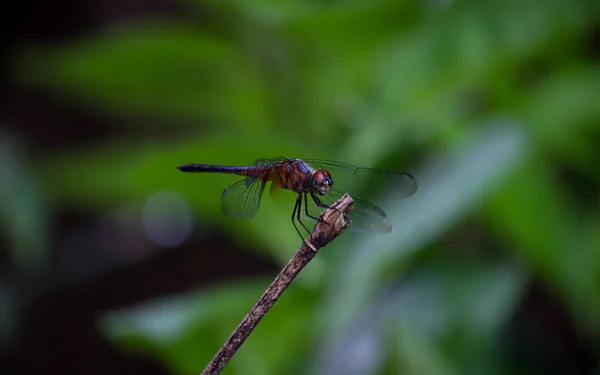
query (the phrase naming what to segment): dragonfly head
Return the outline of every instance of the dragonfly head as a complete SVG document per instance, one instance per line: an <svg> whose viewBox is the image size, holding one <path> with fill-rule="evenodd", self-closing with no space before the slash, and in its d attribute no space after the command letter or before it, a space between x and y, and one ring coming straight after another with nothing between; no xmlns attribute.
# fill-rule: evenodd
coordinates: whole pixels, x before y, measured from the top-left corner
<svg viewBox="0 0 600 375"><path fill-rule="evenodd" d="M323 169L318 169L313 172L311 177L310 186L313 191L320 195L325 195L330 189L333 184L332 180L331 175L327 170Z"/></svg>

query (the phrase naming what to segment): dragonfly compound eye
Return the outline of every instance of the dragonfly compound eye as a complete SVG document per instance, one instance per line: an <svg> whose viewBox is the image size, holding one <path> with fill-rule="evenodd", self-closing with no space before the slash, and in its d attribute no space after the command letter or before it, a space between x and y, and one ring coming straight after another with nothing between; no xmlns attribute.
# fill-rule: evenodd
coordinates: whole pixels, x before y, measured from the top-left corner
<svg viewBox="0 0 600 375"><path fill-rule="evenodd" d="M314 191L320 195L325 195L331 187L333 183L330 173L324 169L320 169L315 171L312 176L311 182L311 186Z"/></svg>

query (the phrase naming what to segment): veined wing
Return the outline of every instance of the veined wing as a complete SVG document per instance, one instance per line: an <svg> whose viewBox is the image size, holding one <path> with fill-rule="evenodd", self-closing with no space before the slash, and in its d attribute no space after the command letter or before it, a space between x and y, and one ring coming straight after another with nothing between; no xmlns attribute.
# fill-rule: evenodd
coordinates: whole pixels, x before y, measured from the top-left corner
<svg viewBox="0 0 600 375"><path fill-rule="evenodd" d="M355 202L355 206L348 214L348 216L352 222L349 228L350 229L357 232L367 234L384 234L389 233L392 229L392 224L384 211L378 207L368 202L352 196ZM345 193L330 190L326 195L315 197L328 206L330 206ZM309 196L309 200L313 201L313 198Z"/></svg>
<svg viewBox="0 0 600 375"><path fill-rule="evenodd" d="M271 158L259 159L255 161L253 165L262 165L267 166L281 162L286 160L289 158L281 157L274 157L276 158Z"/></svg>
<svg viewBox="0 0 600 375"><path fill-rule="evenodd" d="M390 199L399 199L408 197L414 194L417 189L417 183L413 176L407 173L398 171L364 168L362 168L339 162L325 160L307 159L302 159L312 168L328 170L332 176L333 183L332 190L336 191L341 194L346 193L350 194L355 200L362 200L365 194L372 193L376 196L378 192L384 192Z"/></svg>
<svg viewBox="0 0 600 375"><path fill-rule="evenodd" d="M266 181L254 178L247 178L227 187L223 192L221 198L221 205L223 213L232 218L244 220L249 219L255 216L259 209L261 200L266 183Z"/></svg>
<svg viewBox="0 0 600 375"><path fill-rule="evenodd" d="M347 216L353 221L349 229L360 233L371 234L385 234L391 231L392 226L384 211L377 207L367 202L356 199L356 203L355 207ZM310 230L316 222L315 218L318 218L325 209L325 207L319 207L312 195L308 194L303 197L303 201L300 210L301 221L302 219ZM270 191L271 198L279 205L286 210L291 213L296 201L298 194L272 184ZM325 196L315 196L323 204L330 206L344 194L330 190ZM314 224L308 224L309 222Z"/></svg>
<svg viewBox="0 0 600 375"><path fill-rule="evenodd" d="M298 193L283 188L277 185L278 184L271 183L270 190L270 194L272 201L278 205L282 209L286 210L286 212L291 213L293 209L297 199Z"/></svg>

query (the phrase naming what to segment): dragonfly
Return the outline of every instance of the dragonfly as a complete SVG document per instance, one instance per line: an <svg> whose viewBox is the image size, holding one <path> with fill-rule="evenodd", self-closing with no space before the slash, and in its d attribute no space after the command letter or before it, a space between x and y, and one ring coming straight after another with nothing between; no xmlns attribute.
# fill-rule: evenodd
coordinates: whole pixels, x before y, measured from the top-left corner
<svg viewBox="0 0 600 375"><path fill-rule="evenodd" d="M186 164L176 167L182 172L221 173L245 176L244 179L225 188L221 196L221 207L224 214L235 219L250 219L257 214L266 186L270 183L270 194L274 201L282 206L292 210L291 220L294 227L302 239L301 228L311 233L303 219L313 223L318 222L320 214L347 192L355 202L355 207L348 215L352 222L350 228L359 232L371 234L385 234L391 232L392 225L384 210L371 203L364 195L373 195L383 191L390 199L400 199L409 197L417 191L417 182L413 176L405 172L358 167L340 162L324 160L277 157L269 159L260 159L250 166L230 166L203 164Z"/></svg>

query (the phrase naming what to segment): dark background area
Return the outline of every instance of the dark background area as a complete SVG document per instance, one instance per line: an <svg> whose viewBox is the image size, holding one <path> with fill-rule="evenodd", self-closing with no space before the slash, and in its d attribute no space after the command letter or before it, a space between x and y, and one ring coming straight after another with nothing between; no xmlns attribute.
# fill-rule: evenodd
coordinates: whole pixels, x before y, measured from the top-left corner
<svg viewBox="0 0 600 375"><path fill-rule="evenodd" d="M129 356L119 351L98 332L93 319L98 312L127 306L150 299L206 285L230 277L240 277L263 273L275 273L278 269L274 263L243 251L214 228L214 233L200 241L191 241L167 253L163 252L121 268L105 265L107 273L93 280L72 280L69 285L32 285L14 273L6 240L2 248L2 272L14 283L15 291L32 298L21 312L19 325L13 328L18 337L3 349L2 367L15 374L54 373L87 374L129 373L165 374L170 372L157 361L139 356ZM18 133L27 138L29 151L39 158L56 150L99 141L113 137L156 138L163 134L127 133L127 121L107 118L81 109L40 90L21 87L11 82L11 59L23 43L43 43L56 44L87 35L120 22L130 22L152 14L185 20L182 5L167 1L115 1L64 1L60 2L13 3L3 12L1 50L2 71L0 91L2 118L10 133ZM99 224L95 215L66 209L53 213L52 218L56 238L50 245L50 279L61 280L61 263L67 261L61 251L61 241L73 227L84 226L92 235ZM99 253L104 249L97 249L96 254L87 254L83 260L90 268L95 263L107 262ZM212 264L227 264L227 268L215 269Z"/></svg>

